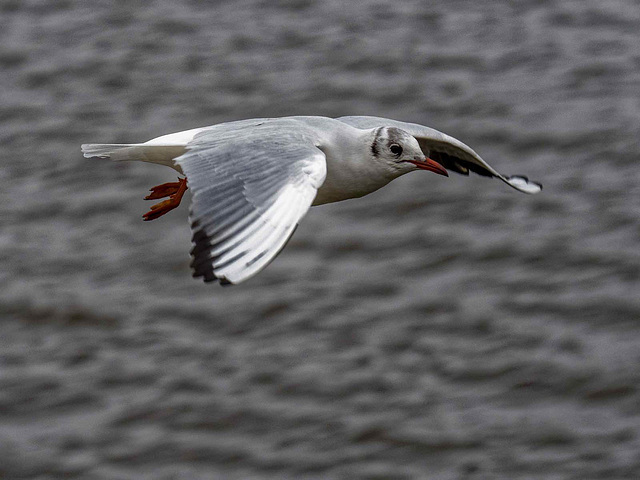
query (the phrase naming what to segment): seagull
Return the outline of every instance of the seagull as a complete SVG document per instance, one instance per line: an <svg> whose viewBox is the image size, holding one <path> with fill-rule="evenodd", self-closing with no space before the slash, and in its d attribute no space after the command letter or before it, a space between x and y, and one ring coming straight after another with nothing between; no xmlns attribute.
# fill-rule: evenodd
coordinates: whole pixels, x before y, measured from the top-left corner
<svg viewBox="0 0 640 480"><path fill-rule="evenodd" d="M154 187L145 200L168 198L154 205L142 218L146 221L155 220L178 206L188 187L193 192L189 215L192 233L191 266L194 277L201 277L205 282L218 281L223 285L241 283L264 269L281 251L310 207L364 196L377 190L396 178L414 170L423 170L446 176L449 170L466 176L471 172L488 177L496 177L518 191L530 194L538 193L543 186L522 176L504 176L487 164L478 154L459 140L426 126L370 116L348 116L335 119L317 115L241 120L164 135L143 143L131 144L84 144L81 148L86 158L106 158L116 161L140 161L165 165L177 171L183 178Z"/></svg>

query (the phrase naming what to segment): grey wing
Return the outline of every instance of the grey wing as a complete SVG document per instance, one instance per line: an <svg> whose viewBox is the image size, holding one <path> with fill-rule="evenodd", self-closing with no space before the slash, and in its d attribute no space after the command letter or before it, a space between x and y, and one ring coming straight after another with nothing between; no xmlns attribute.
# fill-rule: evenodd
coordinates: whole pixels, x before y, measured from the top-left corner
<svg viewBox="0 0 640 480"><path fill-rule="evenodd" d="M363 116L349 116L336 119L357 128L373 128L381 126L397 127L413 135L418 141L425 155L441 164L448 170L468 176L470 171L483 176L496 177L515 189L522 192L532 194L537 193L543 189L541 185L535 182L529 181L527 177L518 175L506 176L501 174L489 165L472 149L457 139L431 128L416 124L397 121L379 117Z"/></svg>
<svg viewBox="0 0 640 480"><path fill-rule="evenodd" d="M300 219L305 215L326 175L326 160L324 155L314 144L312 136L303 133L291 132L276 125L251 125L246 128L215 129L198 134L187 147L188 151L176 159L186 175L192 194L190 213L193 247L191 252L194 277L203 277L205 281L220 280L221 284L241 282L256 274L275 258L293 233Z"/></svg>

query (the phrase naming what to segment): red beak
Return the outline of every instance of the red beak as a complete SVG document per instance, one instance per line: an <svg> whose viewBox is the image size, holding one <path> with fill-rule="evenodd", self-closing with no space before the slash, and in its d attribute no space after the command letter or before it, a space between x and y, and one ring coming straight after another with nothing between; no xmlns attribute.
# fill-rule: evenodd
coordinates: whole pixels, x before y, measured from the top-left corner
<svg viewBox="0 0 640 480"><path fill-rule="evenodd" d="M427 157L422 161L409 161L420 169L427 170L433 172L437 174L443 175L448 177L448 173L446 169L442 165L435 161Z"/></svg>

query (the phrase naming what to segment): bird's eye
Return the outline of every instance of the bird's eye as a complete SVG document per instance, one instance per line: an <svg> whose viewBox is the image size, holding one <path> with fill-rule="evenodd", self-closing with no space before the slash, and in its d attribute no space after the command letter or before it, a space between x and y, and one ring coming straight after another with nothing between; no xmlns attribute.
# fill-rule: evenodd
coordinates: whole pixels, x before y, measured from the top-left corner
<svg viewBox="0 0 640 480"><path fill-rule="evenodd" d="M391 152L392 153L397 156L401 155L403 151L402 147L400 145L396 144L392 144L389 148Z"/></svg>

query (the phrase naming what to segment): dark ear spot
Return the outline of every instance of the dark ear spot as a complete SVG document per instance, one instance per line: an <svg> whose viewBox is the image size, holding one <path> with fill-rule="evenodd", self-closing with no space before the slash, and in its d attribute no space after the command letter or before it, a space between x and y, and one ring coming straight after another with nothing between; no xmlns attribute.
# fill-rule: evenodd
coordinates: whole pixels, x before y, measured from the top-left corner
<svg viewBox="0 0 640 480"><path fill-rule="evenodd" d="M375 131L374 135L374 139L371 145L371 151L373 156L376 157L379 155L379 151L378 140L380 132L382 128L382 126Z"/></svg>
<svg viewBox="0 0 640 480"><path fill-rule="evenodd" d="M377 140L374 139L373 143L371 145L371 151L373 156L377 157L379 153L379 149L378 147Z"/></svg>

